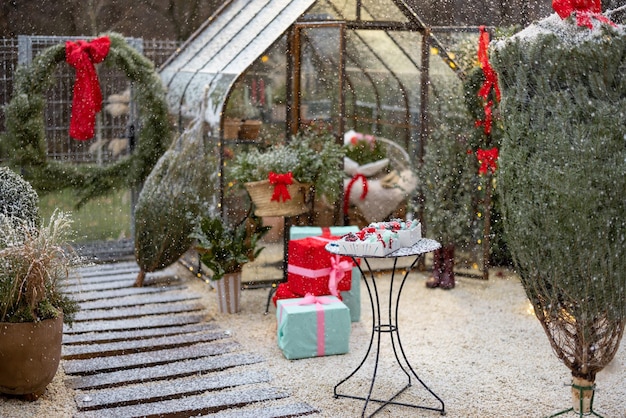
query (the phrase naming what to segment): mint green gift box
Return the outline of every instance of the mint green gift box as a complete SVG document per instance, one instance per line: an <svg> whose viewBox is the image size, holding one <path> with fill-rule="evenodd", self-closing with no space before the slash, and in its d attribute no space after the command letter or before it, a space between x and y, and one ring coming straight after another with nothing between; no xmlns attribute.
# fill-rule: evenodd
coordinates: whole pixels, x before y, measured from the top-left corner
<svg viewBox="0 0 626 418"><path fill-rule="evenodd" d="M328 227L310 226L292 226L290 229L290 240L300 239L315 236L333 236L340 237L351 232L359 232L358 226L350 225L352 226L332 226ZM351 289L348 291L341 291L340 295L345 305L349 308L350 312L351 322L359 322L361 313L361 272L357 266L352 269L351 284Z"/></svg>
<svg viewBox="0 0 626 418"><path fill-rule="evenodd" d="M305 238L315 236L328 236L328 235L340 237L351 232L358 232L359 230L358 226L332 226L328 227L310 226L290 226L290 240Z"/></svg>
<svg viewBox="0 0 626 418"><path fill-rule="evenodd" d="M334 296L309 296L304 298L284 299L277 301L277 308L276 312L278 325L277 330L277 337L278 345L287 360L342 354L349 352L349 339L351 328L350 312L347 306Z"/></svg>

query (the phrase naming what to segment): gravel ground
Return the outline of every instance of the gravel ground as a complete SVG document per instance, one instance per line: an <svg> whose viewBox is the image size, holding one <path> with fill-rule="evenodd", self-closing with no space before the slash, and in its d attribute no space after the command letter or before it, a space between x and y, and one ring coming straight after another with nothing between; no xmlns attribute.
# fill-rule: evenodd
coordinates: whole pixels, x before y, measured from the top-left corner
<svg viewBox="0 0 626 418"><path fill-rule="evenodd" d="M534 318L518 279L510 272L493 270L489 281L457 277L457 288L449 291L425 289L426 274L412 273L403 290L400 311L399 328L406 353L418 375L445 403L447 417L543 417L570 407L570 373L554 355L540 323ZM291 391L293 401L304 401L320 410L319 417L356 417L361 415L363 401L333 398L333 387L358 365L366 351L371 329L371 316L366 286L362 286L363 309L361 321L352 325L349 354L290 361L285 359L276 344L276 320L273 305L268 315L263 315L267 294L267 289L245 290L242 297L242 312L236 315L221 315L216 312L215 294L204 282L190 278L191 287L205 294L205 302L223 328L232 331L234 339L243 344L245 351L261 353L267 360L265 366L272 372L272 385ZM65 388L61 369L43 397L30 403L0 396L0 417L71 417L75 410L71 391ZM594 410L606 418L626 418L626 349L623 343L613 362L596 377L597 387ZM393 357L390 345L383 342L383 352L377 380L383 389L400 387L405 379L389 360ZM386 407L376 416L387 417L437 417L439 413L398 407ZM417 383L401 399L437 407ZM372 369L366 366L366 370L355 375L348 388L358 393L365 393L369 386L368 372ZM388 293L389 275L376 278L380 293Z"/></svg>

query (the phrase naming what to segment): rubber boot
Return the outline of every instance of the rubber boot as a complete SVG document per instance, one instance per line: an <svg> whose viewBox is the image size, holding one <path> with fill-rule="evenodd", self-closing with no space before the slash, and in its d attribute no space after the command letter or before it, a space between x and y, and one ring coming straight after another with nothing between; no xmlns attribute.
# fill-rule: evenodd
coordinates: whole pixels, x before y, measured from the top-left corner
<svg viewBox="0 0 626 418"><path fill-rule="evenodd" d="M441 277L440 275L439 287L443 289L452 289L455 287L454 266L454 261L455 245L449 245L443 248L443 267Z"/></svg>
<svg viewBox="0 0 626 418"><path fill-rule="evenodd" d="M426 280L426 288L435 288L439 286L441 280L441 276L443 272L443 251L441 247L433 252L433 269L432 267L433 276Z"/></svg>

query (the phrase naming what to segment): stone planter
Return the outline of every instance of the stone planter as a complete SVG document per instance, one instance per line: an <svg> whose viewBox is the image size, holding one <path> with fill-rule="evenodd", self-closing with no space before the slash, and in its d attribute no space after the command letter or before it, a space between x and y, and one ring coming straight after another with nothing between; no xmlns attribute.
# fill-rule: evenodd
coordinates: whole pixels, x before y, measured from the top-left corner
<svg viewBox="0 0 626 418"><path fill-rule="evenodd" d="M219 312L231 314L239 312L240 308L241 278L241 272L237 272L233 273L228 273L214 283L217 294Z"/></svg>
<svg viewBox="0 0 626 418"><path fill-rule="evenodd" d="M16 323L0 323L0 393L15 395L29 395L34 399L43 394L47 386L53 379L57 371L61 356L63 325L63 316L61 315L57 318L38 322Z"/></svg>

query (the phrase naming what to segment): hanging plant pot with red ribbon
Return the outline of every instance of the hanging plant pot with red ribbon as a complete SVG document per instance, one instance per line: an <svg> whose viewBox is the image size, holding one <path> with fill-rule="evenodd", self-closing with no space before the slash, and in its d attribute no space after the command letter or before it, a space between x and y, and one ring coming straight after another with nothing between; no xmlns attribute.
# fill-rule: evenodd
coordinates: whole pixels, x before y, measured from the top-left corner
<svg viewBox="0 0 626 418"><path fill-rule="evenodd" d="M278 173L270 172L267 180L245 183L245 187L249 194L255 206L255 216L294 216L302 214L308 211L306 196L312 184L300 183L293 180L292 172L284 173Z"/></svg>
<svg viewBox="0 0 626 418"><path fill-rule="evenodd" d="M262 152L255 147L247 152L237 155L232 164L227 164L231 171L226 174L229 178L229 184L244 186L254 205L255 216L296 216L310 211L316 195L324 198L328 204L334 203L340 194L344 175L342 168L344 152L336 138L330 133L310 129L293 136L288 143L275 145Z"/></svg>

